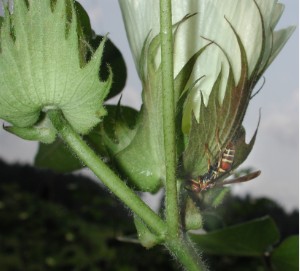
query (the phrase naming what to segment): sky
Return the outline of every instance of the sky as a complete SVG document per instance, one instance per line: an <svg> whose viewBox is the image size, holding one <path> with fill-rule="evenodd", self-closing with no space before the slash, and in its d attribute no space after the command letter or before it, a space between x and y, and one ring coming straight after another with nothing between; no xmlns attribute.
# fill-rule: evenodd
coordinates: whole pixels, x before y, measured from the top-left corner
<svg viewBox="0 0 300 271"><path fill-rule="evenodd" d="M232 185L232 191L239 196L248 194L258 197L265 196L275 200L289 211L299 207L299 93L299 83L298 79L299 73L299 22L298 18L299 10L299 2L294 0L281 1L285 6L285 10L277 26L277 30L294 24L298 27L279 55L264 74L266 81L262 90L251 102L244 121L248 141L256 128L260 107L262 113L262 117L255 145L250 155L240 168L250 167L261 170L262 174L259 178L247 183ZM109 33L109 37L121 51L128 67L128 77L125 89L122 94L122 103L138 109L141 104L141 85L136 71L127 40L125 30L117 0L105 0L101 1L89 0L78 1L84 6L90 17L93 29L99 34ZM20 139L0 129L0 158L10 163L22 163L32 164L37 148L37 143ZM115 98L111 103L117 102Z"/></svg>

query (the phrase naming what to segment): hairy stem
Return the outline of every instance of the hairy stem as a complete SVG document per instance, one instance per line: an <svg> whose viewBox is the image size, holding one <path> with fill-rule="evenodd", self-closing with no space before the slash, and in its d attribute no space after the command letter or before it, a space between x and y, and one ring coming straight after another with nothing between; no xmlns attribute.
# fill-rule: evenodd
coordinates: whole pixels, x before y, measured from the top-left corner
<svg viewBox="0 0 300 271"><path fill-rule="evenodd" d="M163 127L165 155L166 175L166 200L165 204L166 208L166 220L168 227L168 233L173 236L179 235L179 216L178 201L176 179L176 146L175 137L176 133L175 128L175 116L174 93L173 59L172 25L171 0L160 0L160 28L161 44L162 78L162 82L163 92L162 96L163 102Z"/></svg>
<svg viewBox="0 0 300 271"><path fill-rule="evenodd" d="M165 246L169 249L171 254L175 256L179 262L183 265L186 270L197 271L206 270L205 266L201 261L200 257L197 253L191 242L185 237L181 230L179 211L179 203L177 190L176 169L176 139L175 116L175 102L173 64L173 49L172 26L172 11L171 0L160 0L160 26L161 48L162 83L163 91L162 97L163 101L163 123L164 145L166 172L166 184L165 188L166 192L165 203L166 222L168 226Z"/></svg>
<svg viewBox="0 0 300 271"><path fill-rule="evenodd" d="M201 260L200 255L197 254L196 250L193 246L191 242L183 237L181 239L173 240L169 242L166 243L166 246L169 250L172 255L176 257L176 258L183 266L185 270L192 271L206 271L208 270L206 266Z"/></svg>
<svg viewBox="0 0 300 271"><path fill-rule="evenodd" d="M91 169L94 173L112 193L116 195L119 199L144 221L146 225L150 228L159 236L163 236L166 230L166 226L162 219L147 205L124 183L95 153L73 129L65 119L60 111L49 111L48 114L54 126L63 140L70 148L74 153L85 165Z"/></svg>

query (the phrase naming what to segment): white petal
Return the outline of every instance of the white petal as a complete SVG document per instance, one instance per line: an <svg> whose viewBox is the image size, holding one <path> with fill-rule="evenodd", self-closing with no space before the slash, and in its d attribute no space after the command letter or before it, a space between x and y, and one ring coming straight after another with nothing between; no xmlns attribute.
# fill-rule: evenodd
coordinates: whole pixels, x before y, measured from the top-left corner
<svg viewBox="0 0 300 271"><path fill-rule="evenodd" d="M277 3L274 10L272 18L271 27L273 29L274 29L278 22L284 10L284 5L280 3Z"/></svg>
<svg viewBox="0 0 300 271"><path fill-rule="evenodd" d="M187 20L180 24L176 32L174 48L174 76L176 76L192 56L202 48L208 44L208 40L213 41L216 45L210 45L200 57L195 66L191 78L191 84L202 76L206 76L195 86L191 95L197 95L190 99L190 104L194 104L194 111L199 112L200 104L196 105L196 101L200 102L199 95L201 90L206 105L210 93L220 71L222 72L220 98L224 98L230 66L236 83L239 81L241 73L241 53L237 37L240 39L246 53L249 79L255 69L262 71L266 68L278 53L293 31L289 28L279 32L273 32L275 27L283 12L283 5L274 0L190 0L186 1L178 0L172 0L172 19L174 24L181 20L188 14L196 14ZM150 32L152 37L159 33L159 0L119 0L132 50L137 65L138 64L145 39ZM160 62L160 56L156 56L156 61Z"/></svg>
<svg viewBox="0 0 300 271"><path fill-rule="evenodd" d="M281 50L292 34L296 28L295 26L291 26L287 28L277 31L273 33L273 48L271 57L268 60L267 66L269 66Z"/></svg>
<svg viewBox="0 0 300 271"><path fill-rule="evenodd" d="M143 45L149 33L153 37L159 33L160 26L159 23L160 22L159 15L159 1L148 0L144 1L134 0L119 0L119 5L120 5L126 30L130 45L137 69L138 69Z"/></svg>

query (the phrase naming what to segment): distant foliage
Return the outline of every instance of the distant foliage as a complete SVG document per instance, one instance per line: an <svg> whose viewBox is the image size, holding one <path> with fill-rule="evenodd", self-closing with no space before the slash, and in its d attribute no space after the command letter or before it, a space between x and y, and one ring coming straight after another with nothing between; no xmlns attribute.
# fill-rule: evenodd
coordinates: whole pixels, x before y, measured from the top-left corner
<svg viewBox="0 0 300 271"><path fill-rule="evenodd" d="M132 220L128 218L128 212L118 201L114 199L97 184L86 178L79 176L54 174L48 171L39 171L27 166L14 165L9 166L0 161L0 230L1 234L0 251L1 271L20 270L145 270L178 270L178 265L168 257L166 251L159 247L147 250L136 244L117 241L118 236L131 236L135 231ZM266 199L255 199L226 196L224 204L215 209L204 207L204 227L209 231L242 222L269 214L277 221L283 237L298 233L298 211L288 214L273 201ZM256 258L248 257L234 257L210 255L206 254L205 258L210 264L213 270L256 270L262 266L262 262Z"/></svg>

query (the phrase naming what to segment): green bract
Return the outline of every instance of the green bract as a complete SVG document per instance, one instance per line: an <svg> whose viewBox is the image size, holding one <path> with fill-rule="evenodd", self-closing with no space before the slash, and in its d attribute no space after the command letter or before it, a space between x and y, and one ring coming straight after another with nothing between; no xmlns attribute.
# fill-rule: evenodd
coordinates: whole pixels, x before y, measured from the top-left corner
<svg viewBox="0 0 300 271"><path fill-rule="evenodd" d="M78 46L77 24L73 1L60 0L56 1L46 0L15 0L12 13L6 8L1 30L0 43L1 47L0 58L0 117L14 125L9 130L24 138L40 140L49 143L55 139L55 131L50 122L45 120L47 110L61 110L67 120L78 133L84 134L97 124L105 113L103 106L103 101L109 90L111 83L111 74L106 82L100 82L98 74L105 41L103 40L88 63L82 63Z"/></svg>

